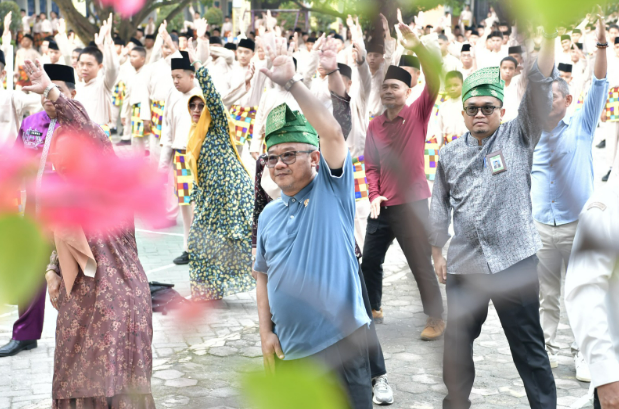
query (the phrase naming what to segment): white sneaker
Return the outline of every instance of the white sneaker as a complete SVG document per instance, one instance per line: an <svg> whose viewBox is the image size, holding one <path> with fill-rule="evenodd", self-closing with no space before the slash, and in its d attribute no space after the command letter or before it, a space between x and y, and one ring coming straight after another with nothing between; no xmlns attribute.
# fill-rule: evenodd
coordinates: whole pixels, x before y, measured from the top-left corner
<svg viewBox="0 0 619 409"><path fill-rule="evenodd" d="M556 354L554 354L549 351L547 351L548 356L550 363L550 367L553 368L557 368L558 366L558 362Z"/></svg>
<svg viewBox="0 0 619 409"><path fill-rule="evenodd" d="M378 405L390 405L394 403L393 393L392 389L388 383L387 378L385 375L376 378L373 388L373 402Z"/></svg>
<svg viewBox="0 0 619 409"><path fill-rule="evenodd" d="M576 373L576 379L582 382L586 382L591 383L591 377L589 369L587 364L583 357L581 352L578 352L574 358Z"/></svg>

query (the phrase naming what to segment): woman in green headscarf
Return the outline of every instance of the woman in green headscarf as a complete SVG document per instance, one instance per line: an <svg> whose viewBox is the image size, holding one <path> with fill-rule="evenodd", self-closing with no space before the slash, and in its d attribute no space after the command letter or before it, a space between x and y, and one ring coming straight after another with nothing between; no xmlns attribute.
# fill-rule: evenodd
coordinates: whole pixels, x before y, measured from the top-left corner
<svg viewBox="0 0 619 409"><path fill-rule="evenodd" d="M193 196L195 207L194 219L189 234L189 263L192 299L196 301L219 300L227 295L252 290L256 284L251 276L251 236L253 205L253 185L248 172L242 163L232 138L232 123L207 69L203 67L196 72L203 94L191 97L188 104L192 122L187 149L189 165L195 177Z"/></svg>

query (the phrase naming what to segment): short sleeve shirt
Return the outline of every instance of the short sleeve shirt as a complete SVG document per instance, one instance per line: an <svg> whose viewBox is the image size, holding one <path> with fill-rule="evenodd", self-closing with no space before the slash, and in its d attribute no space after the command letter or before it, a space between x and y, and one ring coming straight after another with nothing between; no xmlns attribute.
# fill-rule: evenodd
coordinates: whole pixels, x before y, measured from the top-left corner
<svg viewBox="0 0 619 409"><path fill-rule="evenodd" d="M286 360L299 359L315 354L334 344L370 322L364 306L358 272L359 265L354 252L354 226L355 206L353 168L349 153L340 177L333 176L325 160L321 155L319 170L313 180L295 196L288 196L282 193L281 198L268 204L259 217L256 261L253 269L268 275L268 295L274 330L278 336Z"/></svg>

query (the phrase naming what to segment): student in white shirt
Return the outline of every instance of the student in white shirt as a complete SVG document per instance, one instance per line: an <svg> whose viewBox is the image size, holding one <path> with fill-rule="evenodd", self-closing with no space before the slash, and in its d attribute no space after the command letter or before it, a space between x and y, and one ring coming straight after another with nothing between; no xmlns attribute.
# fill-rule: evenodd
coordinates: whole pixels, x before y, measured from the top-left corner
<svg viewBox="0 0 619 409"><path fill-rule="evenodd" d="M162 148L159 163L160 171L167 173L172 165L176 169L177 163L185 163L187 144L192 121L188 108L188 103L193 95L202 95L202 91L195 82L195 71L189 60L187 52L181 51L182 58L171 58L171 71L175 89L171 91L166 99L164 113L164 121L161 139ZM184 229L184 249L182 255L174 259L174 263L180 265L189 263L188 246L187 242L189 231L193 218L193 205L184 199L188 196L181 196L178 191L178 184L175 182L175 190L178 196ZM173 172L178 176L178 172Z"/></svg>
<svg viewBox="0 0 619 409"><path fill-rule="evenodd" d="M619 296L619 235L619 176L613 175L607 187L595 191L581 212L565 279L565 305L575 339L590 369L591 385L595 389L594 400L594 409L615 409L619 407ZM619 156L613 165L619 168Z"/></svg>
<svg viewBox="0 0 619 409"><path fill-rule="evenodd" d="M462 96L463 76L461 72L457 71L449 71L445 77L445 90L449 98L442 103L438 111L437 130L436 135L439 146L449 143L466 133L467 129L464 122L463 113L463 105L461 97Z"/></svg>
<svg viewBox="0 0 619 409"><path fill-rule="evenodd" d="M517 117L521 99L522 99L522 95L520 95L520 77L522 76L516 75L518 63L513 57L509 57L509 56L502 59L500 66L501 79L505 81L504 91L503 108L505 112L502 119L503 123L509 121Z"/></svg>
<svg viewBox="0 0 619 409"><path fill-rule="evenodd" d="M471 51L471 44L463 44L461 49L460 56L460 61L457 66L457 70L461 73L465 80L470 74L476 70L476 63Z"/></svg>

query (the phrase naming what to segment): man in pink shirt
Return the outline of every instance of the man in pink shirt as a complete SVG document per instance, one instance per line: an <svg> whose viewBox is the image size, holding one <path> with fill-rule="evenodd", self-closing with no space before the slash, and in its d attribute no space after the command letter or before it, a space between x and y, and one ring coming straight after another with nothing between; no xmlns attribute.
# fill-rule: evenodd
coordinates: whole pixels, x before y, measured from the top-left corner
<svg viewBox="0 0 619 409"><path fill-rule="evenodd" d="M387 111L371 121L368 129L364 153L371 208L365 240L362 267L375 321L382 322L383 314L381 306L383 267L386 252L395 237L402 248L419 288L425 313L429 317L420 337L425 340L434 340L442 335L445 325L442 319L443 307L441 294L431 262L431 248L429 244L426 224L429 218L428 199L431 195L425 175L424 166L425 138L431 113L439 91L440 81L438 72L440 64L421 43L408 26L400 23L400 29L404 37L404 46L418 56L426 78L426 86L417 100L408 107L406 101L410 93L411 75L401 67L389 66L381 90L381 100Z"/></svg>

